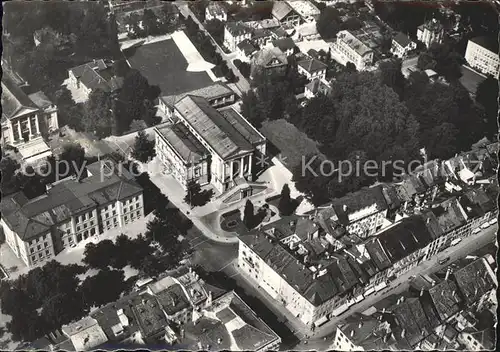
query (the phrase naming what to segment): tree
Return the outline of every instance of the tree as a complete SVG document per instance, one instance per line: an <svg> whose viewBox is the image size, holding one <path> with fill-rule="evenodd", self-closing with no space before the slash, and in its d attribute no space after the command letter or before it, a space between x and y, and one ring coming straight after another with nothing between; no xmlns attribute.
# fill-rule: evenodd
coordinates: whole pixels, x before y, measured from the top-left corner
<svg viewBox="0 0 500 352"><path fill-rule="evenodd" d="M91 307L93 306L98 307L117 300L120 298L121 293L125 291L126 287L124 276L124 272L121 270L110 270L106 268L100 271L96 275L88 277L82 283L80 288L86 307Z"/></svg>
<svg viewBox="0 0 500 352"><path fill-rule="evenodd" d="M317 31L321 36L324 40L336 38L335 37L340 28L341 22L340 18L340 14L338 10L332 7L326 7L320 12L320 16L316 24Z"/></svg>
<svg viewBox="0 0 500 352"><path fill-rule="evenodd" d="M95 133L97 137L104 138L111 135L115 125L115 112L110 93L104 91L100 89L96 89L90 93L89 100L84 104L82 123L84 130L87 132Z"/></svg>
<svg viewBox="0 0 500 352"><path fill-rule="evenodd" d="M0 184L0 188L1 192L4 196L15 192L19 189L17 181L16 173L19 168L20 170L20 164L15 160L7 156L3 155L0 161L0 171L1 175Z"/></svg>
<svg viewBox="0 0 500 352"><path fill-rule="evenodd" d="M345 68L346 66L346 72L350 73L354 73L357 72L356 66L351 62L347 62Z"/></svg>
<svg viewBox="0 0 500 352"><path fill-rule="evenodd" d="M149 162L154 158L155 154L155 145L154 141L150 141L144 131L139 131L135 139L134 145L133 145L131 154L133 158L141 162Z"/></svg>
<svg viewBox="0 0 500 352"><path fill-rule="evenodd" d="M293 201L290 196L290 190L288 186L288 184L285 184L282 189L281 193L281 197L279 202L278 209L281 215L287 216L292 214L294 210L294 206Z"/></svg>
<svg viewBox="0 0 500 352"><path fill-rule="evenodd" d="M83 147L76 143L70 143L63 146L63 149L59 157L59 160L65 162L69 167L69 174L76 174L81 170L84 165L85 161L85 151Z"/></svg>
<svg viewBox="0 0 500 352"><path fill-rule="evenodd" d="M264 117L259 108L259 104L257 96L253 90L248 91L243 93L241 99L242 99L241 110L242 115L255 127L258 129L262 126L262 122L264 121Z"/></svg>
<svg viewBox="0 0 500 352"><path fill-rule="evenodd" d="M487 79L480 83L477 88L475 101L482 107L484 112L484 116L486 121L485 132L490 138L496 133L498 133L498 113L499 81L492 77L490 75Z"/></svg>
<svg viewBox="0 0 500 352"><path fill-rule="evenodd" d="M196 206L202 206L206 204L210 199L214 195L212 190L202 190L199 184L196 180L192 179L188 182L187 187L186 194L183 201L190 205L192 208Z"/></svg>
<svg viewBox="0 0 500 352"><path fill-rule="evenodd" d="M417 64L417 67L422 70L432 69L449 81L457 81L462 75L461 70L461 66L464 60L454 49L454 42L453 43L450 39L442 44L433 43L427 51L420 54Z"/></svg>
<svg viewBox="0 0 500 352"><path fill-rule="evenodd" d="M103 240L96 244L90 242L85 246L83 262L92 268L101 269L107 268L110 264L113 257L115 257L116 251L117 253L114 243L110 240Z"/></svg>
<svg viewBox="0 0 500 352"><path fill-rule="evenodd" d="M381 62L379 66L382 82L386 85L394 90L402 100L404 92L405 79L401 71L402 63L401 59L394 59Z"/></svg>
<svg viewBox="0 0 500 352"><path fill-rule="evenodd" d="M158 19L154 12L150 9L145 9L143 13L142 19L144 28L146 33L146 35L158 35L159 33L159 28Z"/></svg>
<svg viewBox="0 0 500 352"><path fill-rule="evenodd" d="M254 216L255 218L254 210L254 206L252 202L248 199L245 204L243 222L245 226L249 229L253 228L254 224Z"/></svg>

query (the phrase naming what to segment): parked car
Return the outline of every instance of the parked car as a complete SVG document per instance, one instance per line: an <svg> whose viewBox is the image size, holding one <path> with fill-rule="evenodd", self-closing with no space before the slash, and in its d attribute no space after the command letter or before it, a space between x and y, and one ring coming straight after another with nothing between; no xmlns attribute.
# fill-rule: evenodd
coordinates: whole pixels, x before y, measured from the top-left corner
<svg viewBox="0 0 500 352"><path fill-rule="evenodd" d="M450 259L450 257L446 257L448 258L441 259L437 262L441 265L442 265L449 261Z"/></svg>
<svg viewBox="0 0 500 352"><path fill-rule="evenodd" d="M463 240L460 238L455 238L453 241L452 239L451 246L454 246L461 242Z"/></svg>
<svg viewBox="0 0 500 352"><path fill-rule="evenodd" d="M497 224L497 220L499 219L495 218L493 219L489 222L490 226L495 224L496 222Z"/></svg>
<svg viewBox="0 0 500 352"><path fill-rule="evenodd" d="M480 228L475 228L477 229L474 229L472 233L475 234L479 233L481 230Z"/></svg>
<svg viewBox="0 0 500 352"><path fill-rule="evenodd" d="M486 222L482 224L481 227L483 229L485 229L489 227L490 225L490 223L488 222Z"/></svg>

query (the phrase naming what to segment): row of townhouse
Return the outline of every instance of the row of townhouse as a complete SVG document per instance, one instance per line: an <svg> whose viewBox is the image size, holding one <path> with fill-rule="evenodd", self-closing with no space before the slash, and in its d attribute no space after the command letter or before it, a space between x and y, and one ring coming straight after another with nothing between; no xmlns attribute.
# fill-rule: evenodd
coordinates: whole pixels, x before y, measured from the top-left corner
<svg viewBox="0 0 500 352"><path fill-rule="evenodd" d="M103 169L106 165L97 162L87 166L87 176L79 179L73 178L62 180L50 186L45 194L33 199L29 199L21 192L16 193L2 198L0 205L2 216L0 223L5 234L7 243L17 257L21 259L27 266L31 267L51 259L61 251L89 238L116 227L122 227L144 217L142 189L133 179L132 175L125 170L113 173Z"/></svg>
<svg viewBox="0 0 500 352"><path fill-rule="evenodd" d="M462 160L462 169L446 167L446 162L433 161L396 184L380 185L355 192L316 209L306 216L281 220L239 237L238 265L252 279L305 324L311 327L321 325L333 316L337 316L368 295L385 287L391 279L411 269L451 245L455 239L470 236L491 225L495 220L498 213L495 201L497 193L497 183L492 176L470 184L468 174L461 171L469 166L471 152L456 158ZM494 151L495 147L488 145L471 154L494 157L487 149ZM484 162L483 168L484 175L489 174Z"/></svg>
<svg viewBox="0 0 500 352"><path fill-rule="evenodd" d="M481 302L495 292L497 285L496 276L490 265L493 258L481 257L465 265L454 272L447 268L444 278L437 283L427 284L423 281L411 285L409 290L398 296L394 295L378 302L363 314L355 313L339 323L332 341L331 349L342 351L377 350L413 350L417 349L428 350L477 350L491 347L494 341L489 334L484 338L478 338L483 331L487 333L493 330L494 323L493 314L487 309L480 307ZM477 321L484 318L484 322Z"/></svg>

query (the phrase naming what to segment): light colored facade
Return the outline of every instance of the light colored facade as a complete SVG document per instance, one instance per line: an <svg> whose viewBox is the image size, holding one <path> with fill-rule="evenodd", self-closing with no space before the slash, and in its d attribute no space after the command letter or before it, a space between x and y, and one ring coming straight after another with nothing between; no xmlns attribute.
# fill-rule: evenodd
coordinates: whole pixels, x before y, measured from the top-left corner
<svg viewBox="0 0 500 352"><path fill-rule="evenodd" d="M500 59L498 51L498 44L489 45L485 39L480 37L481 38L474 38L469 40L466 50L465 57L466 60L470 66L484 74L489 74L496 78L497 78L500 73Z"/></svg>
<svg viewBox="0 0 500 352"><path fill-rule="evenodd" d="M44 137L55 131L59 128L57 110L57 106L50 101L41 91L27 95L17 83L15 78L5 71L2 80L2 123L1 121L2 134L1 138L2 146L9 145L18 148L24 160L28 161L44 157L51 155L50 148L44 143Z"/></svg>
<svg viewBox="0 0 500 352"><path fill-rule="evenodd" d="M417 28L417 39L423 43L428 49L433 43L441 44L444 36L444 28L436 19L432 19L432 20L422 25Z"/></svg>
<svg viewBox="0 0 500 352"><path fill-rule="evenodd" d="M193 178L201 178L212 184L218 192L222 193L237 185L238 180L251 180L256 155L266 155L266 142L264 137L242 116L236 110L229 108L218 111L203 97L188 95L175 104L175 121L185 126L185 138L178 138L177 147L167 141L166 134L158 130L156 134L158 143L156 149L167 172L171 169L180 170L178 178L182 184ZM193 154L198 154L193 165L189 164ZM194 143L187 140L197 140L196 152L192 147ZM190 173L190 168L194 168L194 174ZM205 157L209 157L210 163Z"/></svg>
<svg viewBox="0 0 500 352"><path fill-rule="evenodd" d="M398 33L392 40L391 50L390 50L393 55L397 57L402 59L406 57L408 53L415 49L416 49L417 46L415 42L411 41L407 36L402 33Z"/></svg>
<svg viewBox="0 0 500 352"><path fill-rule="evenodd" d="M95 172L89 172L88 178L78 181L73 178L61 181L52 186L45 195L29 200L20 192L3 198L1 206L3 216L0 223L6 236L6 241L16 256L20 259L29 267L48 261L63 249L68 248L88 238L117 227L122 227L144 217L142 190L134 181L120 179L116 174L100 182L99 165L95 163L87 167ZM107 201L102 192L108 192L111 199Z"/></svg>
<svg viewBox="0 0 500 352"><path fill-rule="evenodd" d="M373 59L373 51L364 44L353 35L353 34L346 30L338 32L336 41L333 43L332 47L336 52L340 54L344 57L346 62L352 62L356 67L357 71L362 71L366 69L372 65Z"/></svg>
<svg viewBox="0 0 500 352"><path fill-rule="evenodd" d="M304 96L308 99L311 99L316 96L320 94L327 95L331 93L331 84L327 81L323 79L319 80L321 79L314 79L309 83L305 86Z"/></svg>
<svg viewBox="0 0 500 352"><path fill-rule="evenodd" d="M310 81L315 79L326 80L326 75L327 65L318 60L314 58L310 58L303 60L299 61L297 66L299 74L304 75Z"/></svg>
<svg viewBox="0 0 500 352"><path fill-rule="evenodd" d="M252 39L252 29L248 27L244 24L239 22L227 22L224 31L224 45L232 52L237 51L237 45L246 39Z"/></svg>
<svg viewBox="0 0 500 352"><path fill-rule="evenodd" d="M205 21L217 20L222 22L226 22L227 20L227 12L224 8L223 6L216 2L213 2L205 8Z"/></svg>

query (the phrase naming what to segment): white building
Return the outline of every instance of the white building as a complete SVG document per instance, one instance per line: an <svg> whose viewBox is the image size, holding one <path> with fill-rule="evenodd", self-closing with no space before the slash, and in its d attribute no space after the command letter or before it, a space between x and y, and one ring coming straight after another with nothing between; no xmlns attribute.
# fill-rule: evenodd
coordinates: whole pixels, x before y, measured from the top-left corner
<svg viewBox="0 0 500 352"><path fill-rule="evenodd" d="M343 30L338 33L336 41L332 45L332 49L334 50L343 57L345 62L349 62L353 63L358 71L362 71L366 69L372 65L373 59L373 51L347 30Z"/></svg>
<svg viewBox="0 0 500 352"><path fill-rule="evenodd" d="M116 227L121 227L144 217L142 189L133 179L132 175L123 169L119 170L115 164L114 169L106 168L106 163L97 162L87 166L87 177L77 180L73 178L59 181L51 186L43 196L28 200L22 191L2 198L0 205L2 216L0 222L6 237L6 241L16 256L22 260L28 267L50 260L63 249L68 248L88 238L99 234Z"/></svg>
<svg viewBox="0 0 500 352"><path fill-rule="evenodd" d="M225 24L224 35L224 45L232 52L236 51L238 44L246 39L252 39L253 29L241 22L229 22Z"/></svg>
<svg viewBox="0 0 500 352"><path fill-rule="evenodd" d="M444 34L444 28L436 19L432 19L432 20L419 26L417 29L417 39L423 43L428 48L434 43L440 44L442 42Z"/></svg>
<svg viewBox="0 0 500 352"><path fill-rule="evenodd" d="M205 21L218 20L222 22L226 22L227 20L227 12L226 10L220 3L216 2L212 2L206 7L205 14Z"/></svg>
<svg viewBox="0 0 500 352"><path fill-rule="evenodd" d="M320 61L314 58L308 58L298 61L297 65L299 74L305 75L309 81L313 80L317 78L321 80L326 80L326 75L327 65Z"/></svg>
<svg viewBox="0 0 500 352"><path fill-rule="evenodd" d="M207 99L199 96L187 95L175 103L173 117L178 123L177 127L171 126L155 130L157 143L155 147L157 155L164 166L166 172L177 170L176 176L183 188L190 179L199 179L210 183L221 193L237 185L240 180L251 180L253 167L255 159L258 155L266 155L266 139L245 118L232 108L223 109L219 111L213 107ZM210 162L207 162L206 157L210 157Z"/></svg>
<svg viewBox="0 0 500 352"><path fill-rule="evenodd" d="M408 53L415 49L416 49L417 46L415 42L414 42L404 34L400 32L398 32L398 33L392 40L391 53L395 56L402 59L406 57Z"/></svg>
<svg viewBox="0 0 500 352"><path fill-rule="evenodd" d="M327 95L331 93L331 83L323 79L319 79L317 78L315 79L314 79L309 83L305 86L304 96L308 99L311 99L316 96L320 94L322 94Z"/></svg>
<svg viewBox="0 0 500 352"><path fill-rule="evenodd" d="M44 141L44 137L55 131L59 128L57 112L57 106L48 99L43 92L40 91L29 95L24 92L19 83L24 83L20 77L7 71L7 67L4 67L1 85L2 89L1 101L2 109L2 114L1 125L2 131L1 142L2 146L10 145L18 149L24 161L31 162L52 155L50 149Z"/></svg>
<svg viewBox="0 0 500 352"><path fill-rule="evenodd" d="M497 78L500 72L500 67L499 48L497 40L484 37L477 37L469 40L468 43L465 55L465 59L471 67L485 74L489 74Z"/></svg>
<svg viewBox="0 0 500 352"><path fill-rule="evenodd" d="M320 15L320 10L310 2L306 0L299 1L285 1L304 21L309 22L315 21Z"/></svg>

